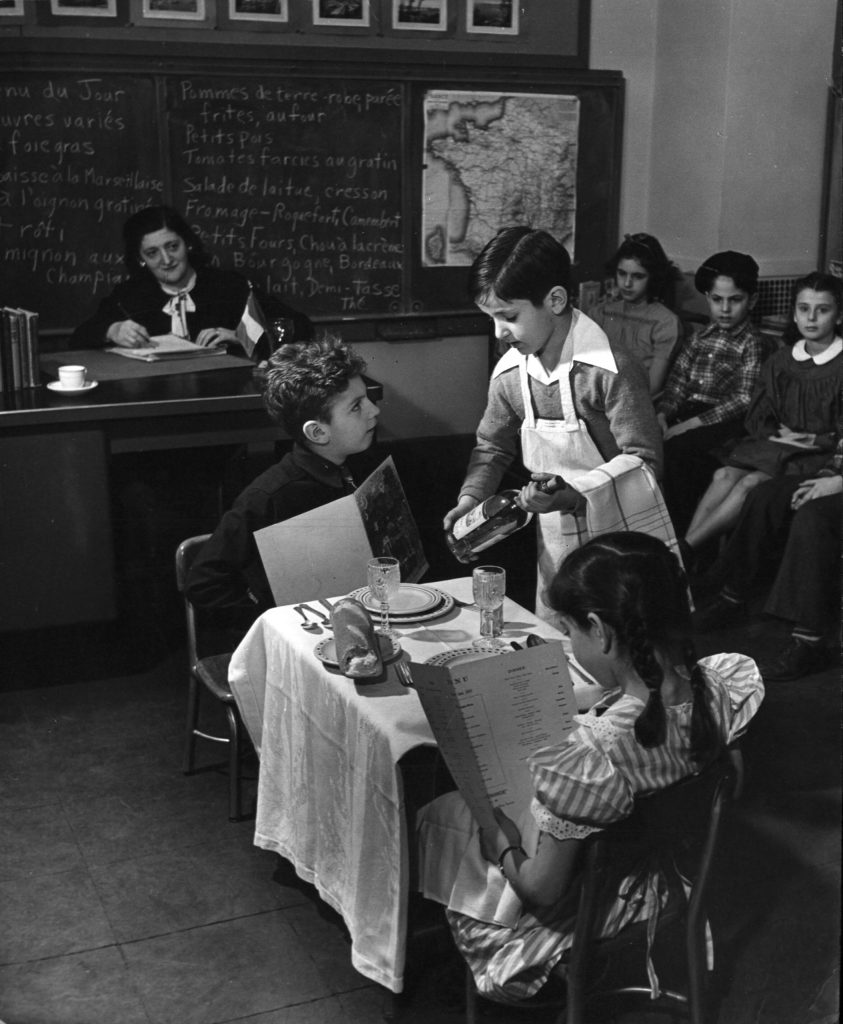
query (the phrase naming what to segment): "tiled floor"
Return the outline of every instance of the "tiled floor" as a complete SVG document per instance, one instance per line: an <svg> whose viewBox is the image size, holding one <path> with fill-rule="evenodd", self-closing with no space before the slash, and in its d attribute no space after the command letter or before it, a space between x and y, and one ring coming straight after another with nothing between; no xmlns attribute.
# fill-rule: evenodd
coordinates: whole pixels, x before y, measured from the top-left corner
<svg viewBox="0 0 843 1024"><path fill-rule="evenodd" d="M214 771L184 778L179 769L185 693L183 656L177 643L145 649L145 669L121 673L121 664L143 663L137 649L109 646L102 635L87 649L78 641L36 636L7 650L0 707L0 1018L6 1024L219 1024L378 1024L384 993L350 968L347 942L338 923L274 856L251 846L251 823L228 823L225 779ZM840 698L839 669L794 683L769 685L767 699L744 745L749 774L743 803L729 823L714 889L713 917L730 982L722 1005L719 1024L830 1024L837 1019L840 875ZM431 966L400 1006L399 1024L458 1024L454 975L447 960ZM740 649L758 655L775 635L768 624L757 622L739 632L704 638L704 650ZM626 1016L622 1024L641 1024L645 1018Z"/></svg>

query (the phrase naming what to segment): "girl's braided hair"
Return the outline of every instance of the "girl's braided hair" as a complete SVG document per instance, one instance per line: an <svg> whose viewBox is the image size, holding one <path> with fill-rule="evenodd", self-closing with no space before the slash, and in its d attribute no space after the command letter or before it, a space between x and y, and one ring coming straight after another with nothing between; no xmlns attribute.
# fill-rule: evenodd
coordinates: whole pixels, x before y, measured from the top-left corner
<svg viewBox="0 0 843 1024"><path fill-rule="evenodd" d="M686 577L676 556L659 540L644 533L620 532L598 536L567 556L547 591L547 602L554 610L574 620L582 629L590 628L589 614L596 614L614 629L619 644L627 653L634 669L649 690L649 700L635 723L635 736L643 747L661 746L666 736L666 717L661 691L664 674L656 652L681 658L689 673L693 696L690 748L695 762L702 765L718 753L722 742L707 700L706 680L697 660L691 633L691 616Z"/></svg>

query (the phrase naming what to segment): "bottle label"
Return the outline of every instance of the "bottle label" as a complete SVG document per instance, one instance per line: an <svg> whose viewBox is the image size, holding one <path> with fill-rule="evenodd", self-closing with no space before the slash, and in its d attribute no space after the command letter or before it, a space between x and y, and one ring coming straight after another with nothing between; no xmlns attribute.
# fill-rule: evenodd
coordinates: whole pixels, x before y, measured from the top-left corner
<svg viewBox="0 0 843 1024"><path fill-rule="evenodd" d="M488 517L485 512L485 502L477 505L453 524L452 531L455 538L460 540L483 524L488 521Z"/></svg>

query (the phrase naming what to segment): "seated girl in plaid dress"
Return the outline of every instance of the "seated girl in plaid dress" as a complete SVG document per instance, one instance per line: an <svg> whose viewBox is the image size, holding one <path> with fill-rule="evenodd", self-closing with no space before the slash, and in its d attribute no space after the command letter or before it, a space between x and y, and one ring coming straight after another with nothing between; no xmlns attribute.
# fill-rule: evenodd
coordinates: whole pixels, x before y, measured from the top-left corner
<svg viewBox="0 0 843 1024"><path fill-rule="evenodd" d="M718 654L697 661L691 637L687 584L677 559L660 540L641 533L614 533L595 538L566 557L546 596L561 616L575 656L606 692L588 712L575 716L575 728L557 744L540 749L529 759L536 795L517 823L498 810L498 826L479 831L459 793L449 793L428 804L420 814L420 879L424 895L444 904L457 946L469 964L481 995L502 1002L522 1001L538 992L571 947L578 895L577 870L583 839L630 814L635 797L659 790L699 770L744 731L763 699L763 683L752 659L738 654ZM632 921L652 917L666 899L655 871L631 898L619 895L631 886L622 883L612 905L602 908L601 935L610 936Z"/></svg>

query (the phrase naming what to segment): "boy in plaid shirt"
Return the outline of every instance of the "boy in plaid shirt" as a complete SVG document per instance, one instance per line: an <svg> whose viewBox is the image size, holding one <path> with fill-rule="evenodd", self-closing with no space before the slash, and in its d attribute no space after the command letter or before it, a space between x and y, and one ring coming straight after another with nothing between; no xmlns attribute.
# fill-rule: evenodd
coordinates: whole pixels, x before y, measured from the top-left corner
<svg viewBox="0 0 843 1024"><path fill-rule="evenodd" d="M751 256L730 250L712 255L695 273L695 286L708 300L711 323L695 332L680 349L656 408L664 439L664 495L678 537L685 534L697 504L720 462L709 453L741 433L745 414L763 362L774 351L775 343L764 338L750 320L750 314L757 301L759 267Z"/></svg>

